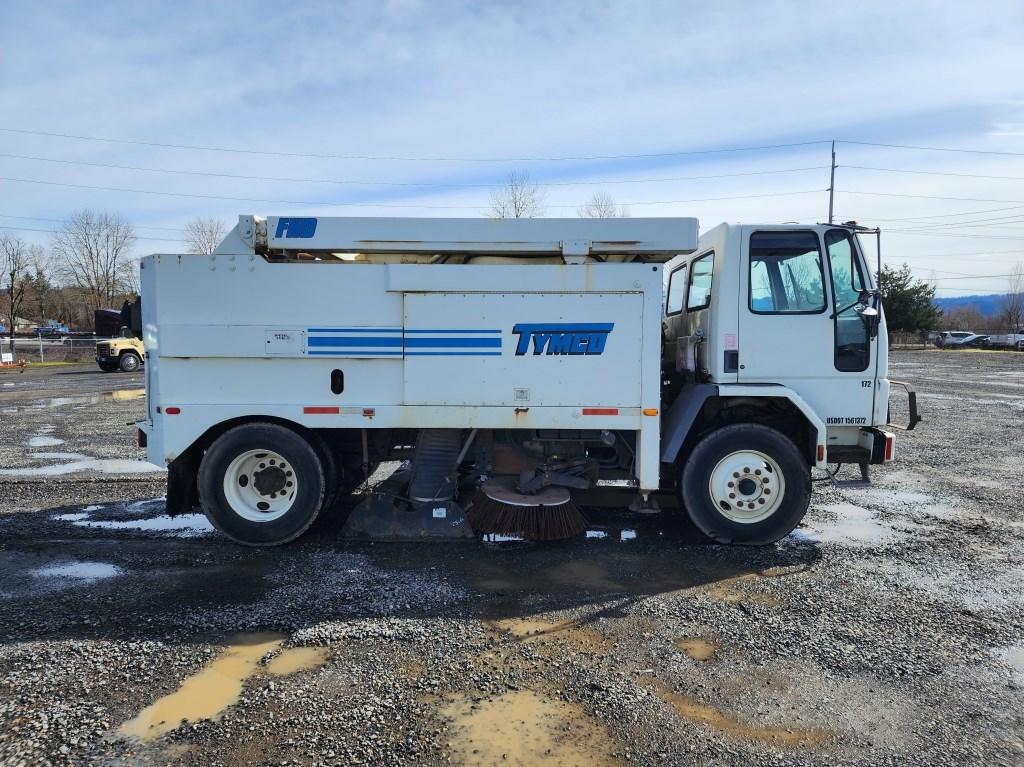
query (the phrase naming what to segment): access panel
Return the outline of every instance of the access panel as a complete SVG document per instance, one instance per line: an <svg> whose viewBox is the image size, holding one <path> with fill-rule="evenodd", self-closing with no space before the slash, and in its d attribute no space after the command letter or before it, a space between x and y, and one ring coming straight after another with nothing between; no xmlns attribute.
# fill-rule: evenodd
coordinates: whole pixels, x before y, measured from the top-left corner
<svg viewBox="0 0 1024 767"><path fill-rule="evenodd" d="M641 407L642 294L405 293L404 298L404 402L408 405Z"/></svg>

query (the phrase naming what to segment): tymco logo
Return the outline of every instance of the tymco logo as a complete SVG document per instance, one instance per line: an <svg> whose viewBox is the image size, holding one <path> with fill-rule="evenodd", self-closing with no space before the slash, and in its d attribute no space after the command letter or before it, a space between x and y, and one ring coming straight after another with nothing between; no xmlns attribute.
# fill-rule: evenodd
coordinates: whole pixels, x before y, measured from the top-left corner
<svg viewBox="0 0 1024 767"><path fill-rule="evenodd" d="M310 218L282 217L278 219L275 234L275 238L311 238L315 235L318 218Z"/></svg>
<svg viewBox="0 0 1024 767"><path fill-rule="evenodd" d="M526 355L532 346L532 355L600 355L604 351L608 336L613 329L615 323L559 323L545 324L517 323L513 328L513 333L520 336L515 353L518 356Z"/></svg>

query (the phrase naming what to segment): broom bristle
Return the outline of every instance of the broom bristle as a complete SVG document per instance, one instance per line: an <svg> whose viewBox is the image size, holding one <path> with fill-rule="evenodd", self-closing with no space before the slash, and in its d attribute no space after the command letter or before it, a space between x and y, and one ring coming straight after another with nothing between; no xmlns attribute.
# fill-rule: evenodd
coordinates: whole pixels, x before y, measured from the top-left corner
<svg viewBox="0 0 1024 767"><path fill-rule="evenodd" d="M477 532L488 534L519 535L528 540L539 541L562 540L580 535L586 528L588 522L582 511L570 498L562 503L550 505L527 505L507 503L491 498L481 489L466 509L468 521Z"/></svg>

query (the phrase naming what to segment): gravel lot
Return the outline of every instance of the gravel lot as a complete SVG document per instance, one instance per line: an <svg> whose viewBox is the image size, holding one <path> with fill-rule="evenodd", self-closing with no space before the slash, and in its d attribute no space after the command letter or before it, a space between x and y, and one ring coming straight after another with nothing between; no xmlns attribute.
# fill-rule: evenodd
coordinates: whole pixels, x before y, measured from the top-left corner
<svg viewBox="0 0 1024 767"><path fill-rule="evenodd" d="M144 463L128 422L143 416L142 375L103 374L88 365L0 373L0 765L641 765L1024 764L1024 457L1024 354L925 351L896 353L892 374L917 386L925 422L898 441L898 462L875 472L873 489L840 491L818 483L805 525L776 547L754 550L692 544L666 520L635 521L613 512L598 519L606 536L554 545L461 543L373 544L340 541L336 512L296 544L268 551L239 548L212 532L201 516L163 517L163 474Z"/></svg>

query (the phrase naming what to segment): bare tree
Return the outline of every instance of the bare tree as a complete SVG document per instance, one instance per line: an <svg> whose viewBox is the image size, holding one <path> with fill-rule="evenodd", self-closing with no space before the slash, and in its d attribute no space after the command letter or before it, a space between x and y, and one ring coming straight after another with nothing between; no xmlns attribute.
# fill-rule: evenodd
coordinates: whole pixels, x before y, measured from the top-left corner
<svg viewBox="0 0 1024 767"><path fill-rule="evenodd" d="M34 244L30 247L31 271L31 286L29 299L32 305L35 317L42 323L49 319L63 320L67 318L56 316L56 309L59 303L59 288L55 283L55 277L53 273L53 260L44 248Z"/></svg>
<svg viewBox="0 0 1024 767"><path fill-rule="evenodd" d="M73 214L53 238L52 253L59 263L58 268L66 281L82 289L87 296L93 310L112 306L124 287L127 257L135 242L134 228L114 213L84 210Z"/></svg>
<svg viewBox="0 0 1024 767"><path fill-rule="evenodd" d="M15 329L31 278L30 267L30 249L20 237L4 235L0 237L0 267L2 271L3 288L6 300L5 318L10 338L10 348L12 355L15 350Z"/></svg>
<svg viewBox="0 0 1024 767"><path fill-rule="evenodd" d="M603 190L594 193L588 202L577 210L577 215L581 217L596 218L618 218L630 217L631 213L625 206L617 206L612 196Z"/></svg>
<svg viewBox="0 0 1024 767"><path fill-rule="evenodd" d="M184 232L186 241L189 245L189 253L204 255L210 255L224 238L227 231L225 223L221 219L214 217L197 217L187 223Z"/></svg>
<svg viewBox="0 0 1024 767"><path fill-rule="evenodd" d="M509 174L505 185L493 192L491 198L491 217L500 219L507 218L527 218L542 217L545 213L545 194L536 183L532 181L528 173L516 171Z"/></svg>
<svg viewBox="0 0 1024 767"><path fill-rule="evenodd" d="M1011 270L1008 279L1008 293L1003 296L1001 303L1001 313L1007 329L1011 332L1016 332L1024 328L1024 262L1018 262Z"/></svg>

